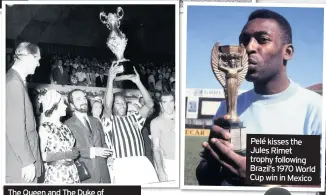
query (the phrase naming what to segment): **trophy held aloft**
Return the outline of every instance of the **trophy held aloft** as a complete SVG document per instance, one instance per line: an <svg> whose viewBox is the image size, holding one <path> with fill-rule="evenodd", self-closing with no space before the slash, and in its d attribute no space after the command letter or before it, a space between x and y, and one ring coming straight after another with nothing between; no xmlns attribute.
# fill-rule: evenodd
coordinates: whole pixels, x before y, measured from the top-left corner
<svg viewBox="0 0 326 195"><path fill-rule="evenodd" d="M245 128L244 124L240 120L237 113L237 104L238 90L241 84L244 80L248 69L248 56L245 49L243 45L237 46L227 45L219 46L219 43L216 43L212 49L211 58L211 66L216 78L222 86L224 90L226 107L227 113L214 121L214 124L229 130L231 137L230 141L233 146L233 150L237 153L241 155L245 155L246 151L246 135Z"/></svg>
<svg viewBox="0 0 326 195"><path fill-rule="evenodd" d="M125 35L120 29L121 20L124 16L124 12L122 8L118 6L116 13L112 13L106 14L105 12L101 12L99 16L102 23L106 25L110 32L106 43L107 46L112 52L116 57L116 60L113 61L114 64L119 64L120 68L119 75L124 74L128 74L133 73L133 69L131 68L129 64L130 60L125 58L124 55L128 40Z"/></svg>

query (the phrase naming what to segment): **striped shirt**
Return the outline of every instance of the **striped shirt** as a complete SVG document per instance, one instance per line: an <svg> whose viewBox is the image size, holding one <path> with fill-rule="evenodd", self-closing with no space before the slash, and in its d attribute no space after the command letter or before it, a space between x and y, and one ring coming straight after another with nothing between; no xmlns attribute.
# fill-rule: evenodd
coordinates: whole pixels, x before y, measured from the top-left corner
<svg viewBox="0 0 326 195"><path fill-rule="evenodd" d="M138 112L128 112L127 116L115 116L113 115L109 118L103 117L102 120L105 135L111 139L113 143L112 143L116 158L130 157L133 156L145 156L145 152L144 141L141 131L144 125L146 118L142 117Z"/></svg>

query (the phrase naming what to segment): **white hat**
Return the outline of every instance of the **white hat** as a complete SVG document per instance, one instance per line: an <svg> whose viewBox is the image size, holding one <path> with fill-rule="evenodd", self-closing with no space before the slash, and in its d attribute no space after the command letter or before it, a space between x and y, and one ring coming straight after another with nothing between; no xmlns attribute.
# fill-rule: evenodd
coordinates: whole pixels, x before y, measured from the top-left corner
<svg viewBox="0 0 326 195"><path fill-rule="evenodd" d="M53 105L57 104L61 100L61 96L62 97L60 93L59 93L55 90L54 89L50 89L50 91L49 89L43 97L42 97L41 101L43 108L43 113L44 113L49 110L53 107Z"/></svg>

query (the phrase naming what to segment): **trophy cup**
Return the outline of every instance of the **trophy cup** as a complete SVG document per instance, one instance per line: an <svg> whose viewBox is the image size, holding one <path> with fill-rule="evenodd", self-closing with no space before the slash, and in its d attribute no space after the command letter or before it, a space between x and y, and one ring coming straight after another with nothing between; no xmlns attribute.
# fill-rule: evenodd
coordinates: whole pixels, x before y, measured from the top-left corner
<svg viewBox="0 0 326 195"><path fill-rule="evenodd" d="M211 64L212 70L216 78L223 87L224 91L226 106L227 113L221 118L216 119L215 124L225 129L228 129L231 136L230 142L233 146L233 151L241 155L245 155L246 149L246 134L244 128L243 122L241 122L237 114L237 103L238 89L241 84L244 80L248 69L248 56L245 49L243 45L239 46L233 46L229 45L219 46L219 43L216 43L212 49L211 58Z"/></svg>
<svg viewBox="0 0 326 195"><path fill-rule="evenodd" d="M124 15L124 10L120 7L118 7L116 13L112 13L106 14L105 12L101 12L99 16L102 23L106 25L106 26L110 31L108 38L106 43L108 47L116 57L118 59L115 61L113 61L113 64L117 64L121 67L119 71L119 73L126 73L126 62L129 62L129 60L124 58L124 52L126 48L128 40L123 32L119 29L120 25L120 22Z"/></svg>

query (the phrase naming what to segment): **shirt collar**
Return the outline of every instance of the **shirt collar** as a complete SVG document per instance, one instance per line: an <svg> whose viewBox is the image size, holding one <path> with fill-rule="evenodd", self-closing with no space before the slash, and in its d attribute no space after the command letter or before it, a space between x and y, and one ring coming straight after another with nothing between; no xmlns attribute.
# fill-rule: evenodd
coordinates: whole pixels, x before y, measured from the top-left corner
<svg viewBox="0 0 326 195"><path fill-rule="evenodd" d="M74 113L79 120L83 122L81 123L84 123L84 119L85 117L88 121L89 123L89 120L87 114L88 113L84 113L76 112Z"/></svg>
<svg viewBox="0 0 326 195"><path fill-rule="evenodd" d="M291 97L296 94L296 93L298 89L298 85L290 79L289 78L290 83L288 87L283 91L279 93L270 95L261 95L254 92L254 90L252 90L254 101L258 101L258 99L260 103L263 103L268 104L276 102L283 101Z"/></svg>

